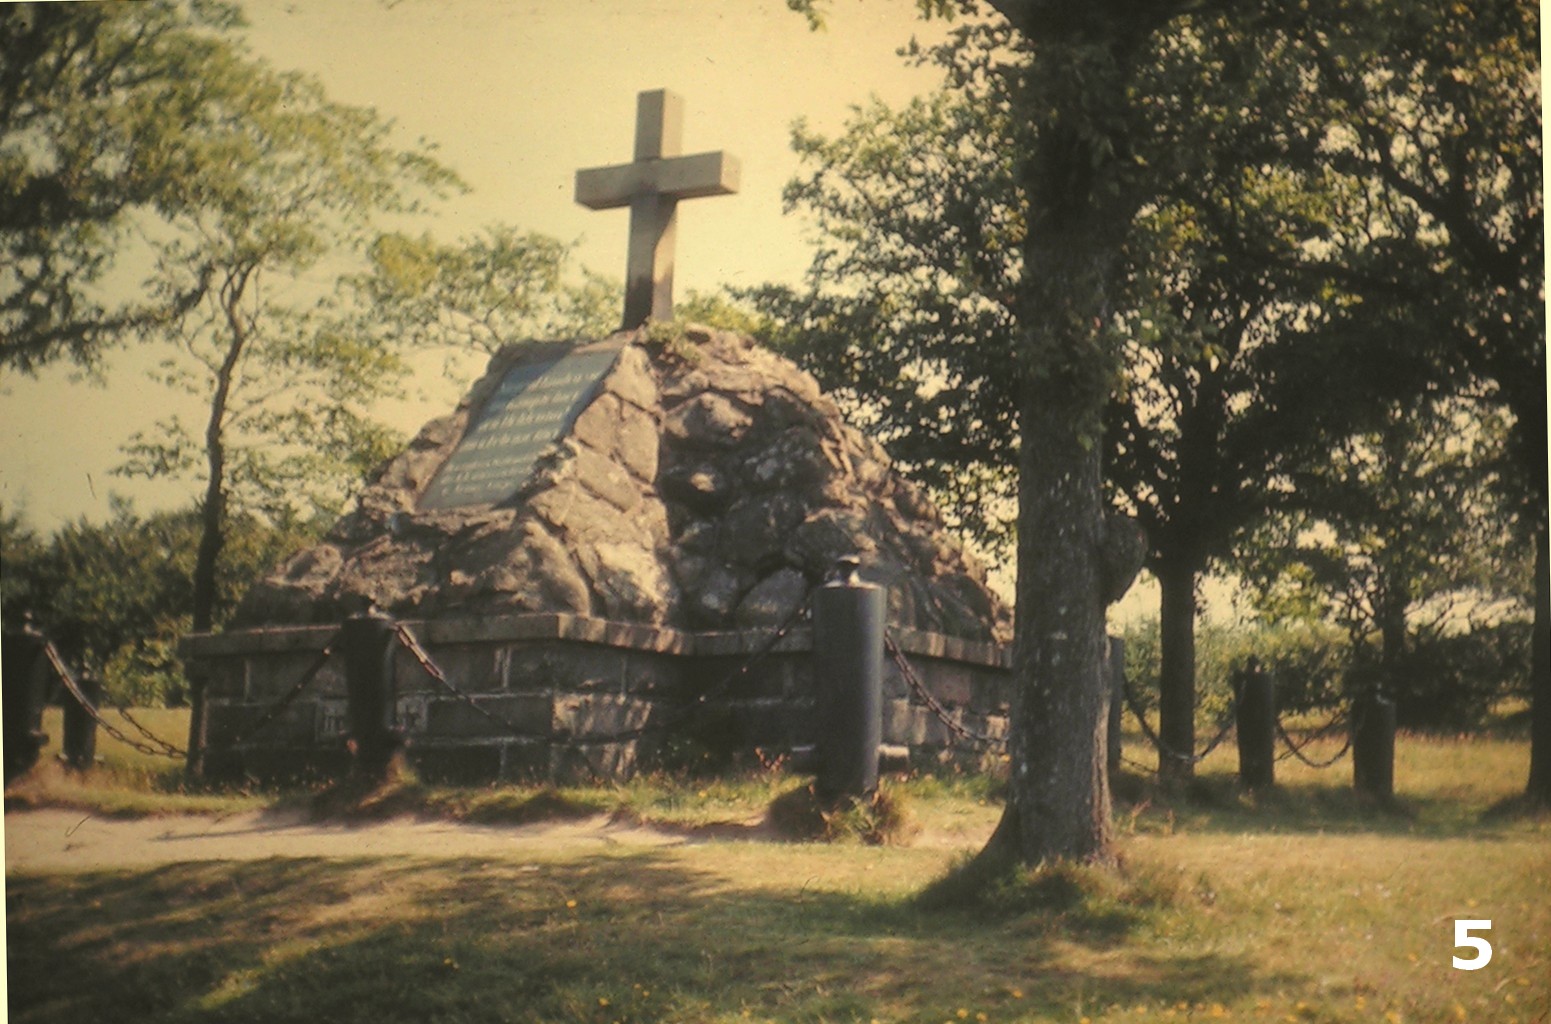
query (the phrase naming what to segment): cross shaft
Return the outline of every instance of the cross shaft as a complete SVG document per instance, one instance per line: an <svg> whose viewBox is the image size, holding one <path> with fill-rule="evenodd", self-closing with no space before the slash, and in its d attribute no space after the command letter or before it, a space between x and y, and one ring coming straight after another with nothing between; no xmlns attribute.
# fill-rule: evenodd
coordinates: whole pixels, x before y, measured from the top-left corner
<svg viewBox="0 0 1551 1024"><path fill-rule="evenodd" d="M667 320L672 318L672 284L677 203L681 199L737 193L741 166L735 157L720 151L681 156L684 99L666 89L639 93L638 99L634 162L582 170L576 173L575 196L577 203L596 210L628 206L631 211L623 327L629 330L649 320Z"/></svg>

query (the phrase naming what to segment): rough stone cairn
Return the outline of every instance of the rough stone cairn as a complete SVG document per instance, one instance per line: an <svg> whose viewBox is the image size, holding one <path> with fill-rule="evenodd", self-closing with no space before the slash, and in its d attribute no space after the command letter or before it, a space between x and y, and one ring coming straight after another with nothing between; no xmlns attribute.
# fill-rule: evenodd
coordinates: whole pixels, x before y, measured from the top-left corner
<svg viewBox="0 0 1551 1024"><path fill-rule="evenodd" d="M839 409L809 374L745 336L702 328L670 329L660 325L614 336L620 353L569 430L543 452L526 478L512 480L512 497L494 504L422 512L416 504L509 368L525 359L533 346L505 348L452 415L430 422L399 456L388 462L321 543L296 555L249 591L235 626L332 623L362 609L367 601L398 617L428 620L558 612L700 632L771 626L785 621L843 554L860 554L864 578L888 586L891 625L973 640L1006 641L1010 630L1009 612L986 585L984 569L946 531L939 511L922 490L895 472L880 445L844 423Z"/></svg>

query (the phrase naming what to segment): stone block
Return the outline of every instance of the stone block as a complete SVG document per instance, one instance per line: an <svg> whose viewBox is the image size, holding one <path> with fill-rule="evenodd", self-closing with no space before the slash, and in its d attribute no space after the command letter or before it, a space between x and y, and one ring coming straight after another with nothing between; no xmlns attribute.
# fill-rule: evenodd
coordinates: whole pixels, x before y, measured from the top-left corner
<svg viewBox="0 0 1551 1024"><path fill-rule="evenodd" d="M775 698L785 695L791 685L789 664L779 657L768 657L751 661L749 656L724 657L700 658L687 670L684 692L686 698L706 694L718 699L727 698L741 700Z"/></svg>
<svg viewBox="0 0 1551 1024"><path fill-rule="evenodd" d="M952 745L958 737L939 716L926 707L918 707L921 724L917 744L928 747L947 747ZM954 721L963 721L961 712L950 710L947 716Z"/></svg>
<svg viewBox="0 0 1551 1024"><path fill-rule="evenodd" d="M347 700L340 698L327 698L316 701L315 735L321 742L336 739L343 741L349 732L348 705Z"/></svg>
<svg viewBox="0 0 1551 1024"><path fill-rule="evenodd" d="M504 680L498 660L499 646L488 644L460 644L426 649L431 661L457 690L471 694L491 692L504 688ZM398 659L396 667L399 693L417 692L440 693L447 692L405 651Z"/></svg>
<svg viewBox="0 0 1551 1024"><path fill-rule="evenodd" d="M223 701L244 700L247 695L246 690L248 670L248 659L240 657L223 657L204 660L202 667L206 675L207 696L213 701Z"/></svg>
<svg viewBox="0 0 1551 1024"><path fill-rule="evenodd" d="M292 703L261 729L256 729L259 720L268 714L273 702L218 705L211 706L208 740L211 747L229 744L234 740L243 745L306 745L315 742L318 702L304 697Z"/></svg>
<svg viewBox="0 0 1551 1024"><path fill-rule="evenodd" d="M436 739L458 738L513 737L546 738L550 736L554 712L554 700L549 694L500 694L496 695L477 695L471 698L475 706L450 696L432 699L428 704L425 734ZM483 715L477 708L490 713Z"/></svg>
<svg viewBox="0 0 1551 1024"><path fill-rule="evenodd" d="M277 652L273 654L249 657L247 665L246 682L243 699L250 702L267 702L279 699L289 692L316 662L320 651L304 652ZM342 677L343 667L342 659L336 655L317 673L307 690L316 695L322 675L331 669Z"/></svg>
<svg viewBox="0 0 1551 1024"><path fill-rule="evenodd" d="M972 674L968 666L944 660L916 658L912 661L917 674L927 689L939 702L949 705L962 707L972 704L974 693Z"/></svg>
<svg viewBox="0 0 1551 1024"><path fill-rule="evenodd" d="M562 678L562 663L565 659L562 648L552 643L530 641L513 643L505 646L503 689L531 691L552 689L560 685Z"/></svg>
<svg viewBox="0 0 1551 1024"><path fill-rule="evenodd" d="M626 656L625 689L628 694L671 694L683 689L685 677L685 664L683 659L649 652L628 652Z"/></svg>
<svg viewBox="0 0 1551 1024"><path fill-rule="evenodd" d="M620 781L630 778L635 772L638 754L638 744L634 741L613 743L553 745L550 750L550 781L560 785L584 784L601 781Z"/></svg>
<svg viewBox="0 0 1551 1024"><path fill-rule="evenodd" d="M882 738L884 743L909 745L918 744L924 740L924 724L919 713L926 710L913 705L909 700L885 698L882 705Z"/></svg>
<svg viewBox="0 0 1551 1024"><path fill-rule="evenodd" d="M556 668L555 688L559 690L584 691L596 691L623 694L629 690L629 651L593 644L571 646L561 650L553 663Z"/></svg>
<svg viewBox="0 0 1551 1024"><path fill-rule="evenodd" d="M736 747L743 750L751 750L755 748L783 750L815 741L814 717L809 707L780 699L729 702L724 706L727 720L736 731Z"/></svg>
<svg viewBox="0 0 1551 1024"><path fill-rule="evenodd" d="M611 737L647 726L657 708L654 702L609 694L559 695L554 702L553 724L556 734L584 740L596 737Z"/></svg>

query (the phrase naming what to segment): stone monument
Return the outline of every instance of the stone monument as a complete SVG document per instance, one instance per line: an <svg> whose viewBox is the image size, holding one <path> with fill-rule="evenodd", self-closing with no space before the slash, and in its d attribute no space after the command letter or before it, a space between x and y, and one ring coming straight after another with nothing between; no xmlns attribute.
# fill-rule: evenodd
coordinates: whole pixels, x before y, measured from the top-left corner
<svg viewBox="0 0 1551 1024"><path fill-rule="evenodd" d="M630 294L624 331L593 343L529 342L502 349L453 414L428 423L404 451L384 466L321 543L290 558L248 592L228 632L187 638L185 652L209 677L208 747L235 751L248 771L261 775L340 770L345 761L344 681L338 664L316 662L344 619L373 605L400 620L433 660L442 680L405 651L395 662L394 716L422 775L449 780L627 775L640 760L689 742L726 754L789 751L812 744L816 687L802 609L841 556L860 555L863 578L887 588L887 624L914 671L890 670L884 704L883 740L923 759L977 756L941 718L943 709L983 736L1005 731L1010 615L924 492L895 471L877 442L851 427L810 375L745 335L662 322L671 312L673 205L680 198L731 191L737 165L722 154L676 157L680 101L660 91L641 96L636 164L578 174L579 202L632 206Z"/></svg>

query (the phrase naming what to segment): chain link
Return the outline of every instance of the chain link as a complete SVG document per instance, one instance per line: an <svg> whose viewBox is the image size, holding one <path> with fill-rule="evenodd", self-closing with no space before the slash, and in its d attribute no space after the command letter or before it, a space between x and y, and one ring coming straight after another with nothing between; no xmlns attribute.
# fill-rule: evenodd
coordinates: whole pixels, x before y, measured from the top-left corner
<svg viewBox="0 0 1551 1024"><path fill-rule="evenodd" d="M1278 762L1292 756L1310 768L1320 770L1331 767L1343 758L1351 749L1355 727L1351 712L1347 711L1336 715L1331 721L1311 735L1301 744L1295 744L1279 717L1276 720L1276 729L1279 737L1288 749L1277 757ZM1337 727L1346 722L1351 722L1354 728L1348 729L1346 741L1338 752L1327 760L1316 762L1307 757L1302 750L1333 732Z"/></svg>
<svg viewBox="0 0 1551 1024"><path fill-rule="evenodd" d="M1209 757L1234 728L1240 697L1237 692L1223 717L1222 724L1218 732L1200 753L1184 754L1174 750L1154 731L1127 684L1121 688L1124 701L1138 722L1144 735L1162 756L1181 763L1197 764Z"/></svg>
<svg viewBox="0 0 1551 1024"><path fill-rule="evenodd" d="M534 733L515 724L478 703L475 698L455 686L403 623L395 622L394 627L397 638L406 651L411 655L430 678L462 703L515 736L523 737L540 738L540 734ZM545 733L543 737L547 738L549 734Z"/></svg>
<svg viewBox="0 0 1551 1024"><path fill-rule="evenodd" d="M591 734L580 738L597 743L623 742L672 729L696 713L704 706L730 689L733 683L774 650L810 609L813 593L811 588L802 603L795 607L772 635L755 651L716 684L699 694L691 701L663 720L651 725L645 725L608 734ZM523 728L483 706L472 696L455 685L407 627L401 623L395 623L395 630L401 644L428 676L452 696L514 737L554 739L554 729L542 734Z"/></svg>
<svg viewBox="0 0 1551 1024"><path fill-rule="evenodd" d="M288 692L278 700L255 722L223 745L224 749L233 749L250 739L269 725L294 703L314 680L334 654L334 648L343 633L342 629L333 635L319 654Z"/></svg>
<svg viewBox="0 0 1551 1024"><path fill-rule="evenodd" d="M953 733L963 739L981 746L1005 747L1007 740L1003 737L996 737L970 729L954 716L935 697L920 679L890 631L886 630L884 636L885 649L898 668L907 685L925 707L945 726Z"/></svg>
<svg viewBox="0 0 1551 1024"><path fill-rule="evenodd" d="M152 743L137 741L117 728L106 720L94 702L89 699L65 664L62 657L51 641L45 641L43 646L44 652L57 678L82 710L101 728L113 738L126 746L148 756L170 757L179 759L186 758L187 752L152 734L136 721L125 714L126 719Z"/></svg>

